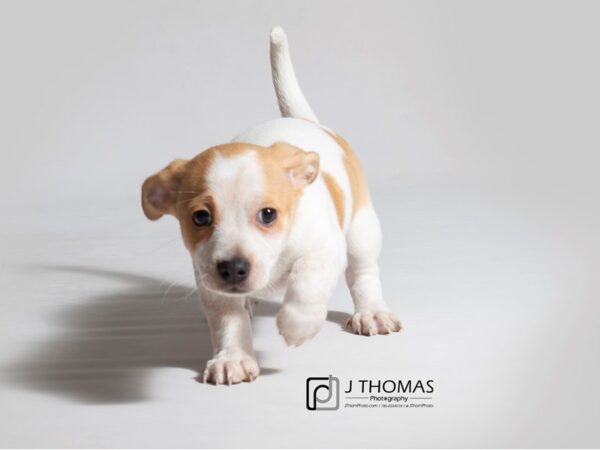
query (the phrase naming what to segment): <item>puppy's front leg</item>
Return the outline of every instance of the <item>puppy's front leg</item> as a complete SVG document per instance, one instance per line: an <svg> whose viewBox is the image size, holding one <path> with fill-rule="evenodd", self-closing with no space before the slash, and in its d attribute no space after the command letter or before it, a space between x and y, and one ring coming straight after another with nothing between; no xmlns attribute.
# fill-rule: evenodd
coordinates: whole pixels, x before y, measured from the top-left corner
<svg viewBox="0 0 600 450"><path fill-rule="evenodd" d="M200 296L210 329L214 352L213 358L208 361L203 377L204 381L216 384L235 384L245 381L252 381L259 375L259 367L253 351L251 329L249 313L245 306L247 300L243 297L225 297L200 288Z"/></svg>
<svg viewBox="0 0 600 450"><path fill-rule="evenodd" d="M286 343L290 346L299 346L316 335L319 331L327 316L327 303L335 287L339 272L341 268L341 264L332 261L332 257L322 253L301 257L294 265L288 280L288 284L282 307L277 316L277 326Z"/></svg>

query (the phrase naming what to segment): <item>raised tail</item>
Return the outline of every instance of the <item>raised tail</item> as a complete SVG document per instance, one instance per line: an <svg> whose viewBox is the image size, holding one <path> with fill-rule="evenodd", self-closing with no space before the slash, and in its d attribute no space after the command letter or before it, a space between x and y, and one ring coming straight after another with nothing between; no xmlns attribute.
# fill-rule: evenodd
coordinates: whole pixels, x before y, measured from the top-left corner
<svg viewBox="0 0 600 450"><path fill-rule="evenodd" d="M289 117L308 120L315 123L319 123L317 118L303 94L296 78L290 56L287 37L283 29L279 26L275 26L272 30L270 36L270 52L272 75L279 108L283 117Z"/></svg>

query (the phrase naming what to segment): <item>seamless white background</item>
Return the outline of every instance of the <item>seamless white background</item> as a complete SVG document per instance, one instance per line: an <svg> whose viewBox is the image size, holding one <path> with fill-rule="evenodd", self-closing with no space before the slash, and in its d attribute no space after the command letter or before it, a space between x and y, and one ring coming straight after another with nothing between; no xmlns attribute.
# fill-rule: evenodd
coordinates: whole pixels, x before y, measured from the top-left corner
<svg viewBox="0 0 600 450"><path fill-rule="evenodd" d="M211 447L600 446L598 257L600 116L597 2L205 1L6 2L0 5L1 220L0 225L0 446ZM229 388L202 385L193 380L210 353L206 324L193 294L192 271L174 219L146 222L137 203L142 180L176 157L190 157L211 145L224 142L248 126L278 116L268 64L268 32L275 23L286 28L300 84L321 121L351 141L362 159L384 230L382 275L386 296L406 327L399 335L365 339L342 331L341 325L352 305L342 285L331 303L332 314L319 337L299 349L287 349L275 328L276 303L260 305L253 328L264 374L255 383ZM436 408L425 410L355 410L311 413L304 408L306 377L332 374L341 378L434 378Z"/></svg>

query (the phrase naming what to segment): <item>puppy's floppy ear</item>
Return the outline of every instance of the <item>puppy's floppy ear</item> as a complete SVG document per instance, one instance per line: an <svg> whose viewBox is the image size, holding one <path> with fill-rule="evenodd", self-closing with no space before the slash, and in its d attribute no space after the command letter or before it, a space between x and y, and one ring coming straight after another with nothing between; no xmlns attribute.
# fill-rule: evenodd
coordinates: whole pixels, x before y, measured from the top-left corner
<svg viewBox="0 0 600 450"><path fill-rule="evenodd" d="M142 206L144 213L149 220L157 220L165 214L175 214L174 208L185 167L188 161L181 159L173 161L166 167L159 172L146 179L142 186Z"/></svg>
<svg viewBox="0 0 600 450"><path fill-rule="evenodd" d="M319 154L315 152L309 151L308 152L285 142L276 142L272 147L279 151L283 152L285 156L282 160L282 164L286 172L294 187L302 189L313 182L316 178L318 174L320 161Z"/></svg>

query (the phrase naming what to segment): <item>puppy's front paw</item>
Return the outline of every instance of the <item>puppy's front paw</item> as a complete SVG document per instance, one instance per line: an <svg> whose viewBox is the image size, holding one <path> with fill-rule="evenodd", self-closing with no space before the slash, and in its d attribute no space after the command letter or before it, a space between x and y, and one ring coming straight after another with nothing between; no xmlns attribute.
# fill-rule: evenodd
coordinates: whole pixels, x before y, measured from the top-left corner
<svg viewBox="0 0 600 450"><path fill-rule="evenodd" d="M327 311L325 306L321 305L288 303L283 305L277 316L277 323L278 329L288 346L299 346L316 335L319 331L326 317Z"/></svg>
<svg viewBox="0 0 600 450"><path fill-rule="evenodd" d="M251 382L259 375L259 367L257 361L251 356L245 353L241 352L239 353L227 353L222 355L218 355L214 358L208 361L203 376L203 383L211 383L216 385L221 384L237 384L241 382Z"/></svg>
<svg viewBox="0 0 600 450"><path fill-rule="evenodd" d="M370 336L380 334L387 334L400 331L401 327L400 321L398 319L392 312L386 311L376 311L374 312L357 312L349 319L347 325L357 334L366 335Z"/></svg>

